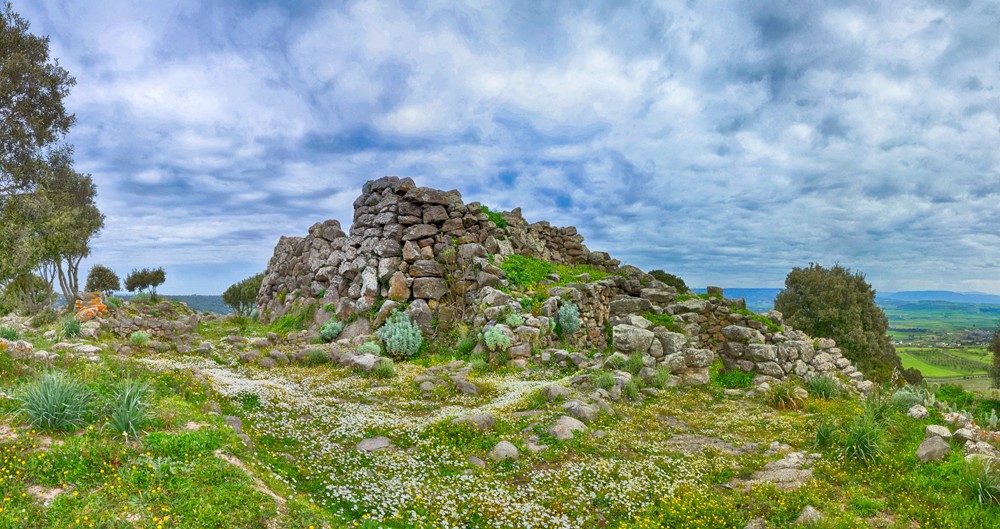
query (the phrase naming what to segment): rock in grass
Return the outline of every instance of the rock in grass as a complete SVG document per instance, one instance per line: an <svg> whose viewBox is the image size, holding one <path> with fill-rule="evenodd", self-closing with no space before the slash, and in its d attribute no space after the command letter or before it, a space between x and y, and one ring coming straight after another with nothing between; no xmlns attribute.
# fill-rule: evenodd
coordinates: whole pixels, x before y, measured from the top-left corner
<svg viewBox="0 0 1000 529"><path fill-rule="evenodd" d="M945 440L949 440L952 438L952 434L947 427L942 426L938 425L928 425L925 429L925 438L939 437Z"/></svg>
<svg viewBox="0 0 1000 529"><path fill-rule="evenodd" d="M452 420L452 424L465 424L479 431L485 431L493 429L495 423L494 416L484 413L482 414L475 414L470 416L460 417Z"/></svg>
<svg viewBox="0 0 1000 529"><path fill-rule="evenodd" d="M811 525L820 522L823 518L821 513L811 505L807 505L794 523L797 525Z"/></svg>
<svg viewBox="0 0 1000 529"><path fill-rule="evenodd" d="M393 447L390 440L386 437L382 436L372 438L364 439L356 445L356 450L360 452L374 452L389 449Z"/></svg>
<svg viewBox="0 0 1000 529"><path fill-rule="evenodd" d="M925 419L929 417L929 413L927 409L923 406L919 404L916 404L909 409L907 413L909 417L920 420Z"/></svg>
<svg viewBox="0 0 1000 529"><path fill-rule="evenodd" d="M915 455L923 463L940 459L948 455L951 451L951 447L945 440L940 437L935 435L924 440L919 447Z"/></svg>
<svg viewBox="0 0 1000 529"><path fill-rule="evenodd" d="M563 386L552 384L542 388L542 394L545 399L551 402L561 397L564 398L569 395L569 389Z"/></svg>
<svg viewBox="0 0 1000 529"><path fill-rule="evenodd" d="M507 441L500 441L489 453L487 457L493 461L516 460L519 458L519 451L513 444Z"/></svg>
<svg viewBox="0 0 1000 529"><path fill-rule="evenodd" d="M463 378L457 376L452 378L456 390L464 394L474 395L478 395L479 391L478 387L474 384Z"/></svg>
<svg viewBox="0 0 1000 529"><path fill-rule="evenodd" d="M578 431L586 431L587 427L584 423L570 416L562 416L557 421L555 425L549 428L548 433L559 440L567 440L573 438L573 432Z"/></svg>

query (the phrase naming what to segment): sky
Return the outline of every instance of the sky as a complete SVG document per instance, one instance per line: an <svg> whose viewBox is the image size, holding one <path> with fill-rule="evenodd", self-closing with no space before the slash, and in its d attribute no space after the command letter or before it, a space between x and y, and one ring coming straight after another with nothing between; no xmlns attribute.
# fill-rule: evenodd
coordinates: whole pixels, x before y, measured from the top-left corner
<svg viewBox="0 0 1000 529"><path fill-rule="evenodd" d="M50 51L78 81L66 103L78 119L70 135L78 171L93 174L106 224L81 271L98 262L124 275L134 267L165 266L164 294L219 294L234 282L264 270L279 236L304 236L310 224L332 218L347 226L364 182L387 174L412 178L419 186L459 190L466 202L479 201L499 211L521 207L526 220L577 226L591 251L606 251L626 264L676 273L693 286L780 287L792 267L839 264L864 273L878 291L941 289L1000 293L1000 4L990 1L861 1L471 2L171 1L145 2L14 0L14 9L31 22L31 32L50 36Z"/></svg>

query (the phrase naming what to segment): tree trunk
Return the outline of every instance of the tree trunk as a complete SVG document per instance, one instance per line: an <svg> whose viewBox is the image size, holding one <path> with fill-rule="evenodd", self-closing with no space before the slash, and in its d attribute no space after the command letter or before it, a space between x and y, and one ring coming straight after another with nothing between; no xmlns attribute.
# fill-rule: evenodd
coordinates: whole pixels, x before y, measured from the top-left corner
<svg viewBox="0 0 1000 529"><path fill-rule="evenodd" d="M62 257L61 256L56 259L56 264L60 288L67 303L70 310L73 310L76 299L76 291L71 288L68 275L63 267Z"/></svg>

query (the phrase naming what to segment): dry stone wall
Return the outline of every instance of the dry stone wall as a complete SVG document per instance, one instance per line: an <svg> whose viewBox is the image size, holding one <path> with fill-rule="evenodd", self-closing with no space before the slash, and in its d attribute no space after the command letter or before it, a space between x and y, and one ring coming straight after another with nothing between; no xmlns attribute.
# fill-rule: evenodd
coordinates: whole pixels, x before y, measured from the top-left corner
<svg viewBox="0 0 1000 529"><path fill-rule="evenodd" d="M630 355L641 354L648 378L657 366L668 366L673 374L672 384L707 384L709 367L718 355L728 368L754 372L776 379L840 373L862 390L870 386L830 340L816 340L789 328L773 333L762 323L733 309L746 308L742 300L724 300L721 289L711 288L712 299L691 298L678 302L676 291L633 266L621 266L606 253L588 251L575 227L555 227L546 222L526 223L519 209L503 214L507 227L499 228L476 202L465 204L459 192L417 187L410 178L385 177L367 182L354 204L354 219L348 233L336 219L314 224L305 237L281 237L270 261L257 300L261 318L267 322L291 313L314 315L314 329L335 315L343 320L372 308L378 299L384 300L380 310L356 321L344 332L354 341L362 341L395 309L405 307L410 317L428 335L434 323L464 322L479 330L502 334L510 345L491 351L481 339L477 347L495 359L500 352L517 365L527 366L531 361L572 363L580 367L615 367ZM586 264L613 274L595 282L582 275L564 286L551 286L541 309L529 313L508 290L503 271L495 263L514 253L569 265ZM578 306L581 327L573 336L561 337L552 332L559 308L568 302ZM590 356L560 349L565 341L581 350L605 352ZM668 327L652 323L670 314L676 324ZM773 311L768 315L780 325L781 315Z"/></svg>

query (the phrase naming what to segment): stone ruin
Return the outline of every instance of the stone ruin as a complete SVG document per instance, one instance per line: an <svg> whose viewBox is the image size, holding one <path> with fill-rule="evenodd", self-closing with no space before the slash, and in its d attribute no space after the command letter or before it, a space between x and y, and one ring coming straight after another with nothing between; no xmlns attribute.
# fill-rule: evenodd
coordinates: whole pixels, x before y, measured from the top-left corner
<svg viewBox="0 0 1000 529"><path fill-rule="evenodd" d="M814 339L787 327L771 333L763 323L737 310L746 306L741 300L726 300L718 289L707 299L686 295L678 302L678 292L637 268L623 265L606 253L589 251L575 227L555 227L546 222L527 223L519 209L501 213L507 226L499 227L479 203L464 203L459 192L417 187L410 178L385 177L367 182L354 203L354 220L347 233L336 219L313 224L305 237L281 237L269 262L257 300L260 318L267 323L292 314L307 315L313 332L332 318L354 321L342 335L346 347L365 340L395 310L404 310L427 336L458 324L484 330L496 326L510 339L509 360L523 367L533 361L571 363L581 368L622 361L614 356L642 353L646 366L669 365L675 384L707 384L709 366L718 354L727 368L758 372L764 380L838 373L864 390L865 380L829 339ZM517 292L511 292L500 264L513 253L543 259L555 264L584 265L612 274L592 282L586 273L564 286L549 286L545 302L534 313L524 310ZM578 349L603 351L590 356L558 349L562 342L551 330L560 305L570 302L578 305L582 328L568 340ZM670 314L678 325L670 330L643 316ZM767 314L778 325L782 324L780 312ZM506 315L521 315L513 329Z"/></svg>

